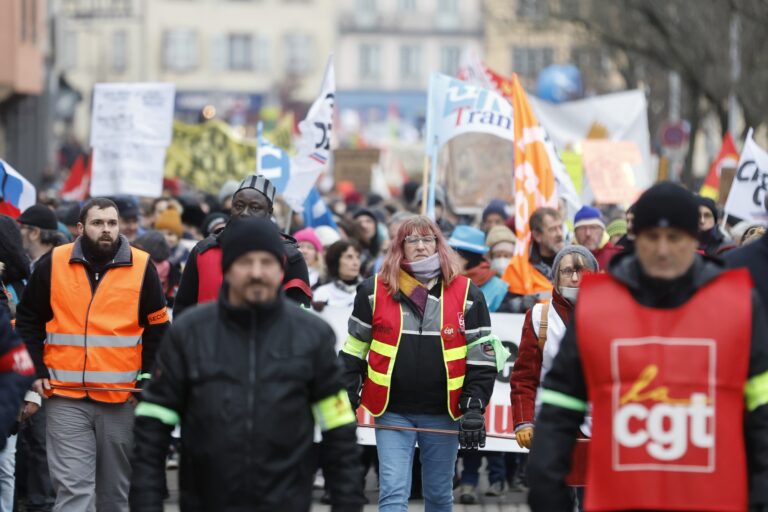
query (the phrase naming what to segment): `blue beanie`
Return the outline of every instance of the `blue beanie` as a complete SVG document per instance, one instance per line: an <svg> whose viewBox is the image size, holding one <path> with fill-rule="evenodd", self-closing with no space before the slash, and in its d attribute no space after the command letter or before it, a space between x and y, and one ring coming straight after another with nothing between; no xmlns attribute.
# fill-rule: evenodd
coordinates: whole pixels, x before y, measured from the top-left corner
<svg viewBox="0 0 768 512"><path fill-rule="evenodd" d="M581 226L592 225L597 225L605 229L605 225L600 210L594 207L584 206L576 213L574 220L574 229L575 229Z"/></svg>
<svg viewBox="0 0 768 512"><path fill-rule="evenodd" d="M464 225L460 225L455 227L448 242L449 246L457 250L461 250L477 254L485 254L489 249L485 244L485 234L479 229Z"/></svg>
<svg viewBox="0 0 768 512"><path fill-rule="evenodd" d="M484 222L489 214L498 214L506 221L508 217L506 210L507 203L502 200L498 199L492 199L483 211L482 214L482 221Z"/></svg>

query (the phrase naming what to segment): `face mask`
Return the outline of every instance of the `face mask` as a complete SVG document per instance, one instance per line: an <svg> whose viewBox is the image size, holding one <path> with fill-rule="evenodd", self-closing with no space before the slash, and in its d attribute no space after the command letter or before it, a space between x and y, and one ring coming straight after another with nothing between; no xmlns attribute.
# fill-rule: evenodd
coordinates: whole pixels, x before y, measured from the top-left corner
<svg viewBox="0 0 768 512"><path fill-rule="evenodd" d="M491 260L490 265L491 267L499 276L503 275L505 271L511 260L511 258L507 258L499 257L500 258L495 258Z"/></svg>
<svg viewBox="0 0 768 512"><path fill-rule="evenodd" d="M561 287L560 290L561 295L574 305L576 302L579 290L579 288L569 287Z"/></svg>

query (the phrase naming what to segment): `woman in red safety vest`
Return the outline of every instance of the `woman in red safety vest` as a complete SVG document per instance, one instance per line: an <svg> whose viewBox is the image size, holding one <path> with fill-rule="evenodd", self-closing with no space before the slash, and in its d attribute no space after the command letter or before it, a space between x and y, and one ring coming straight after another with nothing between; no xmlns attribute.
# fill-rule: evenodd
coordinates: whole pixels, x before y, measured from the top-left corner
<svg viewBox="0 0 768 512"><path fill-rule="evenodd" d="M376 430L380 484L379 511L405 510L410 492L413 454L417 441L421 453L423 493L427 510L451 510L453 473L459 444L468 449L482 447L485 443L484 411L492 392L498 359L506 358L498 338L491 335L490 316L481 291L461 274L457 256L447 244L439 228L426 216L418 216L404 222L399 229L379 273L363 282L358 289L349 326L349 336L340 355L346 369L346 380L353 406L361 405L383 426L457 430L458 436L408 431Z"/></svg>

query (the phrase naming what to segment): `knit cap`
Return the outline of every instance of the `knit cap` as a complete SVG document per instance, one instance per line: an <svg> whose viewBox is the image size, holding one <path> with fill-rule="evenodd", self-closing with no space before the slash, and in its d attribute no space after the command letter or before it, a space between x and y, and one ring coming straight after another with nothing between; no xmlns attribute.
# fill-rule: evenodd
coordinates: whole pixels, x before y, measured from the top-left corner
<svg viewBox="0 0 768 512"><path fill-rule="evenodd" d="M512 230L505 226L497 225L490 229L486 237L485 244L487 246L491 249L498 243L505 242L515 244L516 242L516 238Z"/></svg>
<svg viewBox="0 0 768 512"><path fill-rule="evenodd" d="M169 207L157 216L154 226L156 230L166 230L171 232L180 237L183 233L183 228L181 215L174 207Z"/></svg>
<svg viewBox="0 0 768 512"><path fill-rule="evenodd" d="M482 214L483 223L490 214L499 214L505 221L508 217L506 210L506 204L503 200L499 199L492 199L483 211Z"/></svg>
<svg viewBox="0 0 768 512"><path fill-rule="evenodd" d="M161 262L168 259L170 256L170 248L167 243L164 235L158 231L154 230L149 230L142 235L136 238L132 245L149 253L151 259L157 262Z"/></svg>
<svg viewBox="0 0 768 512"><path fill-rule="evenodd" d="M703 206L708 208L712 213L716 224L719 218L719 214L717 206L715 202L712 198L700 196L696 196L699 206Z"/></svg>
<svg viewBox="0 0 768 512"><path fill-rule="evenodd" d="M578 245L569 245L560 250L556 255L554 259L552 268L553 270L553 276L559 269L560 263L563 257L568 254L579 254L585 261L588 268L593 272L599 272L599 265L594 255L589 250L582 246Z"/></svg>
<svg viewBox="0 0 768 512"><path fill-rule="evenodd" d="M274 204L274 199L276 192L274 185L263 175L252 174L241 181L235 193L247 188L251 188L263 194L267 199L270 205Z"/></svg>
<svg viewBox="0 0 768 512"><path fill-rule="evenodd" d="M305 228L300 230L293 234L293 236L297 242L307 242L312 244L317 252L320 253L323 251L323 245L315 232L315 230L311 228Z"/></svg>
<svg viewBox="0 0 768 512"><path fill-rule="evenodd" d="M54 212L49 208L42 204L34 204L25 210L17 219L18 223L46 230L56 230L58 227L58 223Z"/></svg>
<svg viewBox="0 0 768 512"><path fill-rule="evenodd" d="M285 251L281 233L273 222L267 218L251 216L251 217L232 219L218 239L222 250L222 272L226 272L233 262L246 253L254 251L263 251L273 253L283 267L285 262Z"/></svg>
<svg viewBox="0 0 768 512"><path fill-rule="evenodd" d="M338 231L330 226L325 225L321 225L314 228L315 233L324 248L328 247L337 241L341 240L341 237Z"/></svg>
<svg viewBox="0 0 768 512"><path fill-rule="evenodd" d="M668 227L680 229L694 237L698 237L698 203L694 195L682 187L671 182L662 182L651 187L642 194L635 204L634 209L633 231L637 235L645 230L657 227Z"/></svg>
<svg viewBox="0 0 768 512"><path fill-rule="evenodd" d="M609 237L620 235L625 235L627 232L627 223L625 219L615 219L609 223L606 227L606 231Z"/></svg>
<svg viewBox="0 0 768 512"><path fill-rule="evenodd" d="M605 225L600 210L594 207L584 206L576 213L574 220L574 229L582 226L595 225L599 226L605 229Z"/></svg>

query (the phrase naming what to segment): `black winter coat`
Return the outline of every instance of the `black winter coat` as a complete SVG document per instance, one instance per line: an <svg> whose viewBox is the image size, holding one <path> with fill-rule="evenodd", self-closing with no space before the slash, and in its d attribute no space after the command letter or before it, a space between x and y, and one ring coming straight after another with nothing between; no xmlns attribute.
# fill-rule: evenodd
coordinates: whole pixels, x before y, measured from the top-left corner
<svg viewBox="0 0 768 512"><path fill-rule="evenodd" d="M313 404L342 391L341 368L334 352L335 334L325 322L282 297L273 307L262 309L235 309L226 302L226 283L218 301L196 306L173 322L161 347L152 379L145 389L137 413L130 501L132 511L162 511L165 463L173 421L141 412L147 404L179 416L182 432L180 479L181 511L267 511L308 512L316 464L313 455ZM322 433L321 458L328 463L323 469L335 510L361 510L364 499L362 487L363 476L354 420Z"/></svg>

